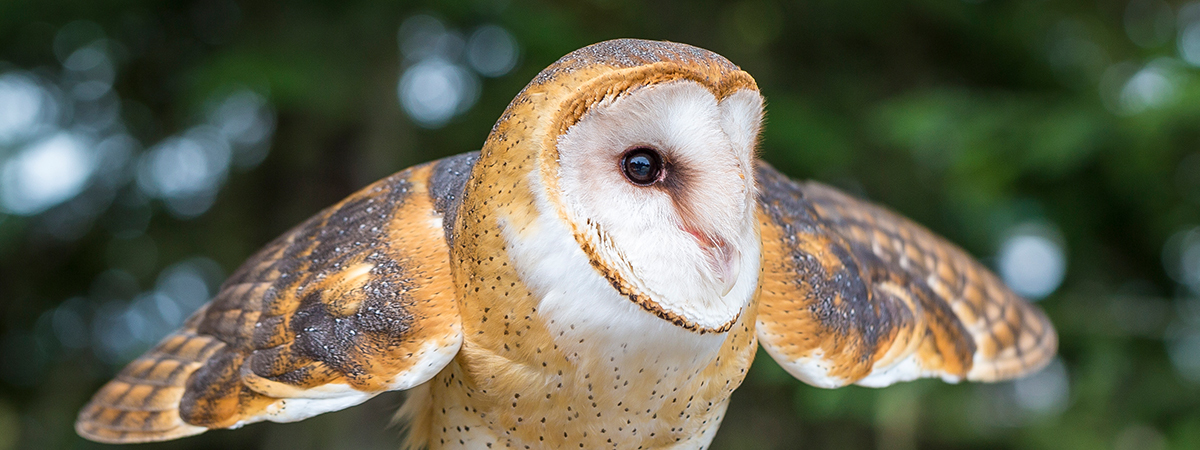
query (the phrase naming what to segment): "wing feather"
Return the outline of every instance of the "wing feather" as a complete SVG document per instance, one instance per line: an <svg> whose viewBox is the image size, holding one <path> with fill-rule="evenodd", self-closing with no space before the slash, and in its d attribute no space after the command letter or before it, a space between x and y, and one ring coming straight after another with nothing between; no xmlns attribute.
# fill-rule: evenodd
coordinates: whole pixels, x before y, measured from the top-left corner
<svg viewBox="0 0 1200 450"><path fill-rule="evenodd" d="M169 336L103 387L80 413L76 427L80 435L93 440L114 443L161 441L264 420L286 422L352 406L384 391L407 389L428 381L455 355L463 339L449 264L448 237L442 223L449 212L454 211L468 172L460 170L478 158L473 152L415 167L373 184L319 214L270 243L230 276L213 300L194 314L182 329Z"/></svg>
<svg viewBox="0 0 1200 450"><path fill-rule="evenodd" d="M815 386L836 387L852 383L876 387L923 377L938 377L948 380L996 381L1016 377L1039 369L1052 359L1058 342L1053 328L1042 312L1009 290L998 278L962 250L924 228L886 209L852 198L832 188L814 182L797 183L762 162L757 169L764 264L757 334L765 349L791 374Z"/></svg>

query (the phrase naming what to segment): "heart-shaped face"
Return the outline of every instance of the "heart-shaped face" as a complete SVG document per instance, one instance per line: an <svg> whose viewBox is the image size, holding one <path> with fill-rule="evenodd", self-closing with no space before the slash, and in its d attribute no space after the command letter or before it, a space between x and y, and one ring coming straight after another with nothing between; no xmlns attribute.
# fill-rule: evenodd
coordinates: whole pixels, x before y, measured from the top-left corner
<svg viewBox="0 0 1200 450"><path fill-rule="evenodd" d="M724 331L734 322L756 286L759 257L752 159L762 116L762 98L755 89L742 89L720 98L700 82L684 79L638 86L597 102L557 139L561 202L569 222L573 224L576 238L595 266L619 291L648 310L680 326L700 332Z"/></svg>

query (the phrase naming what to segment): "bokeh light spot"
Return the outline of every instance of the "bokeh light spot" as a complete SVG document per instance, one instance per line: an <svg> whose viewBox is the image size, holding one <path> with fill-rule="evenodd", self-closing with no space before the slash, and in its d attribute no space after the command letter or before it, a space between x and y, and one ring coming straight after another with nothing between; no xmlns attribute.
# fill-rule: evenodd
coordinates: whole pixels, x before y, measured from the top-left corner
<svg viewBox="0 0 1200 450"><path fill-rule="evenodd" d="M1200 1L1192 1L1180 7L1177 16L1177 25L1179 32L1177 45L1181 58L1187 63L1193 66L1200 66Z"/></svg>
<svg viewBox="0 0 1200 450"><path fill-rule="evenodd" d="M431 16L425 15L415 15L405 20L399 28L398 37L401 51L404 56L411 59L421 60L449 49L444 49L447 32L445 25L439 20Z"/></svg>
<svg viewBox="0 0 1200 450"><path fill-rule="evenodd" d="M6 210L15 214L28 215L39 213L76 195L84 188L96 167L96 163L87 142L81 137L65 132L61 132L33 144L8 161L0 172L0 204Z"/></svg>
<svg viewBox="0 0 1200 450"><path fill-rule="evenodd" d="M232 145L234 166L243 169L254 167L265 159L269 145L269 139L275 128L275 113L265 97L253 91L241 89L222 99L209 114L208 123L217 129L221 136Z"/></svg>
<svg viewBox="0 0 1200 450"><path fill-rule="evenodd" d="M1017 293L1032 300L1044 298L1056 290L1063 280L1067 266L1065 252L1055 237L1056 233L1049 227L1037 224L1026 224L1015 228L1001 246L998 259L999 271L1006 284Z"/></svg>
<svg viewBox="0 0 1200 450"><path fill-rule="evenodd" d="M219 274L211 276L216 263L204 258L198 258L174 264L160 272L156 286L157 292L170 299L182 310L189 313L203 305L216 293L210 288L208 278L219 278Z"/></svg>
<svg viewBox="0 0 1200 450"><path fill-rule="evenodd" d="M46 120L47 113L55 108L51 98L37 82L31 78L22 74L14 73L7 73L0 76L0 145L15 141L35 131L40 124Z"/></svg>
<svg viewBox="0 0 1200 450"><path fill-rule="evenodd" d="M1195 383L1200 383L1200 328L1192 328L1186 333L1168 342L1168 354L1172 364L1180 376Z"/></svg>
<svg viewBox="0 0 1200 450"><path fill-rule="evenodd" d="M473 74L456 65L439 58L432 58L420 62L406 70L399 83L398 94L404 110L417 124L427 128L438 128L444 125L459 112L464 111L474 104L478 96L478 81Z"/></svg>
<svg viewBox="0 0 1200 450"><path fill-rule="evenodd" d="M438 19L427 15L417 15L407 19L401 24L398 34L399 44L406 68L397 83L397 96L405 113L419 126L432 129L442 127L453 118L469 110L479 98L480 85L479 76L496 77L506 74L516 65L519 55L519 47L514 37L505 29L496 25L484 25L475 30L468 41L457 31L449 28Z"/></svg>
<svg viewBox="0 0 1200 450"><path fill-rule="evenodd" d="M1135 73L1126 83L1120 94L1120 104L1125 112L1132 114L1136 114L1165 104L1169 101L1174 99L1175 91L1175 85L1168 72L1161 65L1151 64Z"/></svg>
<svg viewBox="0 0 1200 450"><path fill-rule="evenodd" d="M1182 59L1192 66L1200 66L1200 20L1189 24L1184 28L1180 34L1178 45L1179 51Z"/></svg>
<svg viewBox="0 0 1200 450"><path fill-rule="evenodd" d="M171 138L162 142L143 155L139 167L137 180L139 186L146 194L165 200L169 210L177 216L183 218L195 217L206 211L215 199L216 192L226 177L231 157L231 148L213 127L201 126L192 129L182 137Z"/></svg>
<svg viewBox="0 0 1200 450"><path fill-rule="evenodd" d="M1164 268L1169 276L1179 283L1191 289L1192 293L1200 295L1200 227L1193 227L1178 231L1169 238L1164 245L1162 256Z"/></svg>
<svg viewBox="0 0 1200 450"><path fill-rule="evenodd" d="M470 37L467 44L467 59L471 67L483 76L490 77L498 77L506 74L515 67L519 54L517 43L514 37L504 28L494 25L485 25L476 30Z"/></svg>
<svg viewBox="0 0 1200 450"><path fill-rule="evenodd" d="M77 20L64 25L55 35L53 42L53 51L60 61L65 63L75 51L85 46L105 38L106 34L101 26L94 22L86 20Z"/></svg>

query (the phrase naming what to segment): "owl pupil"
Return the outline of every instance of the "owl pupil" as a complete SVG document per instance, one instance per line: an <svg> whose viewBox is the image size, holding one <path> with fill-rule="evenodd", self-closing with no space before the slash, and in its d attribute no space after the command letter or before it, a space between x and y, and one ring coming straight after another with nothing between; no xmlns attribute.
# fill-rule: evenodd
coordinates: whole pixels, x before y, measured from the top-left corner
<svg viewBox="0 0 1200 450"><path fill-rule="evenodd" d="M622 166L625 176L633 183L640 186L648 186L660 180L663 169L662 161L659 155L655 150L647 148L637 148L626 153L622 161Z"/></svg>

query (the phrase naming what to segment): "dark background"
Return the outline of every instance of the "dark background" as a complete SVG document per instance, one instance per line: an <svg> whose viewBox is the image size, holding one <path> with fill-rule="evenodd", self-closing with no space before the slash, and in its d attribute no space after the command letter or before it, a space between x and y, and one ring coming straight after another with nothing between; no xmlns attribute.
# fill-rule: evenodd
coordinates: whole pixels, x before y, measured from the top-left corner
<svg viewBox="0 0 1200 450"><path fill-rule="evenodd" d="M959 243L1046 309L1061 335L1060 357L1045 371L1017 383L948 385L931 379L879 389L852 387L831 391L802 386L761 353L745 385L737 393L713 448L918 449L1200 449L1200 145L1200 2L1140 0L994 0L624 1L284 1L10 0L0 2L0 450L99 448L73 434L73 415L99 385L205 301L220 280L266 241L365 184L416 163L478 148L507 103L537 71L573 49L615 37L668 38L722 53L756 77L769 104L762 157L793 177L818 179L889 206ZM386 425L403 396L393 392L353 409L294 424L263 424L140 448L395 449L401 432Z"/></svg>

